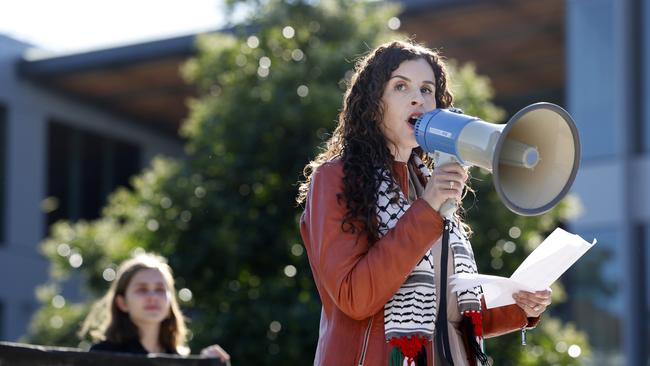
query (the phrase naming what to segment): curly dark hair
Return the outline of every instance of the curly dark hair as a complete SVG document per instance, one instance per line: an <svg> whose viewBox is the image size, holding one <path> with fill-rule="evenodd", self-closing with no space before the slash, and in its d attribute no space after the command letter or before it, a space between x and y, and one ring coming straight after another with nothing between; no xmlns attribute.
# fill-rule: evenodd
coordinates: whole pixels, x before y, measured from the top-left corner
<svg viewBox="0 0 650 366"><path fill-rule="evenodd" d="M342 231L354 233L358 230L366 234L370 245L374 244L379 238L376 210L377 192L380 183L376 176L377 169L386 169L392 172L394 158L389 149L389 142L380 129L384 111L381 100L385 86L394 70L404 61L422 59L426 60L433 68L435 79L435 99L438 108L447 108L452 105L453 97L447 85L447 72L442 58L434 51L411 41L395 41L381 45L356 62L354 73L344 97L343 107L338 120L338 124L331 138L327 141L324 151L306 166L303 172L306 178L300 185L297 200L300 204L306 199L312 175L319 166L334 158L339 158L343 161L344 183L344 191L338 194L338 200L344 200L347 211L342 223ZM399 189L392 180L389 184L389 190L396 193ZM429 163L420 147L413 150Z"/></svg>

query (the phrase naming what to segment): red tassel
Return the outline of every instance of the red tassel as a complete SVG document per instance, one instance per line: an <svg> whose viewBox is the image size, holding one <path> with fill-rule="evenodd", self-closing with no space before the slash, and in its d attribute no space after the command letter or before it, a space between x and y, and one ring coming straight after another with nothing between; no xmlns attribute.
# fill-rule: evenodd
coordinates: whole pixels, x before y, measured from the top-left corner
<svg viewBox="0 0 650 366"><path fill-rule="evenodd" d="M389 344L395 346L399 348L404 357L408 359L408 364L412 363L423 346L427 343L427 339L421 336L413 336L409 338L405 336L398 338L394 337L390 339Z"/></svg>
<svg viewBox="0 0 650 366"><path fill-rule="evenodd" d="M475 336L480 337L482 337L482 315L480 311L474 311L470 310L465 312L464 315L470 318L473 325L474 329Z"/></svg>

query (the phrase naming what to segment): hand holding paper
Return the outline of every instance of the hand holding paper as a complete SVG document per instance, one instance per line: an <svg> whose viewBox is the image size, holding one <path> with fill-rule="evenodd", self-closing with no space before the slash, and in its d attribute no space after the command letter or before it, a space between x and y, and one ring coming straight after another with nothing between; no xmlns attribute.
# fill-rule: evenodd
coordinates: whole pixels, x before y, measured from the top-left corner
<svg viewBox="0 0 650 366"><path fill-rule="evenodd" d="M569 233L557 227L524 261L513 274L510 278L495 276L463 273L450 276L451 280L452 291L463 291L478 286L482 286L487 308L492 308L516 303L511 295L521 290L533 292L546 289L555 281L588 250L596 243L596 238L592 243L588 243L578 235Z"/></svg>

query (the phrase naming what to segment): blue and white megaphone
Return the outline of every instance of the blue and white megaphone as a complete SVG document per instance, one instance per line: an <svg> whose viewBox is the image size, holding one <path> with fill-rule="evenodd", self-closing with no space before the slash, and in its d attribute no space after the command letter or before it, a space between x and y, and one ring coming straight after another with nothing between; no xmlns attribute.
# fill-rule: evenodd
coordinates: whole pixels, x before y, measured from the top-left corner
<svg viewBox="0 0 650 366"><path fill-rule="evenodd" d="M418 144L433 157L436 166L454 162L467 166L478 166L492 172L495 189L503 203L512 211L518 214L529 216L542 214L556 205L568 192L575 178L579 166L580 156L580 144L577 129L570 115L562 108L554 104L544 102L530 105L517 112L506 124L495 124L448 109L436 109L420 116L415 125L415 134ZM456 209L455 200L447 200L440 209L441 215L450 219Z"/></svg>

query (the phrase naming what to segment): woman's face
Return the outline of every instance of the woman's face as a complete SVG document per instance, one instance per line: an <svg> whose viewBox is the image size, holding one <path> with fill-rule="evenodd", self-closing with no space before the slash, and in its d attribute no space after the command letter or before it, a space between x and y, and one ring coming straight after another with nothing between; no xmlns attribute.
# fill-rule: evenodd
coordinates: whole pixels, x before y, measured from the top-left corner
<svg viewBox="0 0 650 366"><path fill-rule="evenodd" d="M171 305L171 294L163 275L158 269L153 269L146 268L137 271L131 280L127 288L124 296L118 295L116 299L118 307L129 315L134 324L138 326L150 323L159 323L169 316Z"/></svg>
<svg viewBox="0 0 650 366"><path fill-rule="evenodd" d="M435 93L435 78L433 70L429 63L424 59L415 59L402 62L396 70L394 70L385 86L381 100L384 108L384 113L381 128L385 136L393 146L388 146L396 159L404 161L408 159L412 149L418 146L414 133L414 123L420 115L436 108Z"/></svg>

